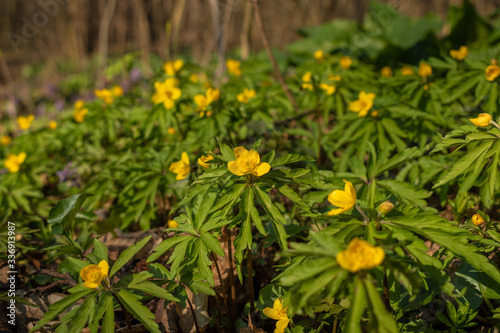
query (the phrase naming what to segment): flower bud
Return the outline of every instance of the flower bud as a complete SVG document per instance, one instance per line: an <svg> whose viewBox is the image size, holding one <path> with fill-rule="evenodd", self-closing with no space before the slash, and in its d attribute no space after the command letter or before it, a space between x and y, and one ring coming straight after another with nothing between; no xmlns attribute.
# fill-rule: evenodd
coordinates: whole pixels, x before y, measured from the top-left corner
<svg viewBox="0 0 500 333"><path fill-rule="evenodd" d="M178 227L178 223L174 220L168 220L167 224L168 228L176 228Z"/></svg>
<svg viewBox="0 0 500 333"><path fill-rule="evenodd" d="M389 212L393 210L394 206L394 204L389 201L386 201L379 205L378 210L379 208L380 213L384 214L384 215L389 213Z"/></svg>
<svg viewBox="0 0 500 333"><path fill-rule="evenodd" d="M482 216L478 214L474 214L476 215L473 215L472 220L473 224L477 226L479 226L485 222Z"/></svg>
<svg viewBox="0 0 500 333"><path fill-rule="evenodd" d="M470 119L471 122L475 125L479 127L485 127L489 125L492 119L492 116L486 113L481 113L478 117L474 119Z"/></svg>

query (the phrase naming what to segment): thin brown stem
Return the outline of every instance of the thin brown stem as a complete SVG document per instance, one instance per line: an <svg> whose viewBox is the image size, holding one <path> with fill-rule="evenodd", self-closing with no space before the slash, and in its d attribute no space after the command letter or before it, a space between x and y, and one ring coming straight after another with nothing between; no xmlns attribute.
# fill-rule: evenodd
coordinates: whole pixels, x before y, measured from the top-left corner
<svg viewBox="0 0 500 333"><path fill-rule="evenodd" d="M214 253L211 253L211 257L213 262L214 262L221 285L222 291L222 296L225 308L226 316L227 314L229 318L229 308L227 302L226 290L220 270L217 260L216 255L215 257Z"/></svg>
<svg viewBox="0 0 500 333"><path fill-rule="evenodd" d="M192 304L188 297L187 299L190 309L192 313L193 318L196 330L197 333L200 333L200 331L196 318L195 312Z"/></svg>
<svg viewBox="0 0 500 333"><path fill-rule="evenodd" d="M273 66L274 71L281 86L295 111L298 111L297 103L296 103L295 99L284 80L283 76L279 70L277 63L273 55L267 38L264 29L261 15L258 3L259 0L251 0L253 3L254 12L257 26L260 33L261 37L264 47Z"/></svg>

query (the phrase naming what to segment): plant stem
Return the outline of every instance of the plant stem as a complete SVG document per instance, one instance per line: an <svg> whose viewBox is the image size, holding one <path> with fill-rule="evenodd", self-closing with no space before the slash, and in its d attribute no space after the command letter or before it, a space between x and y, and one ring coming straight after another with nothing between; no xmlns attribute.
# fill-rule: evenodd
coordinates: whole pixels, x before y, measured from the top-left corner
<svg viewBox="0 0 500 333"><path fill-rule="evenodd" d="M222 292L222 296L225 308L226 315L229 317L229 308L227 302L226 290L224 282L221 275L220 269L218 264L217 259L214 254L215 253L211 253L211 257L213 262L214 262L217 272L221 284Z"/></svg>
<svg viewBox="0 0 500 333"><path fill-rule="evenodd" d="M285 82L281 73L279 70L277 63L273 55L263 27L261 15L258 3L259 0L252 0L253 4L255 17L257 26L260 32L261 37L264 47L273 66L274 71L281 86L295 111L298 111L297 103L296 102L286 83Z"/></svg>
<svg viewBox="0 0 500 333"><path fill-rule="evenodd" d="M226 227L227 242L228 250L229 273L229 278L231 289L231 300L230 323L230 330L234 329L235 325L235 313L236 307L235 309L236 303L235 305L236 293L233 272L234 271L233 264L233 258L232 247L231 234L230 230Z"/></svg>
<svg viewBox="0 0 500 333"><path fill-rule="evenodd" d="M358 205L355 205L355 206L357 210L362 216L364 220L365 224L368 224L370 220L368 218L366 215Z"/></svg>
<svg viewBox="0 0 500 333"><path fill-rule="evenodd" d="M187 300L192 313L193 318L196 330L197 333L200 333L200 331L196 318L195 312L192 304L188 296Z"/></svg>
<svg viewBox="0 0 500 333"><path fill-rule="evenodd" d="M247 268L248 282L248 286L250 293L250 304L249 323L249 327L253 329L253 323L252 318L254 314L255 309L254 308L254 291L253 278L252 257L252 252L251 248L247 248Z"/></svg>

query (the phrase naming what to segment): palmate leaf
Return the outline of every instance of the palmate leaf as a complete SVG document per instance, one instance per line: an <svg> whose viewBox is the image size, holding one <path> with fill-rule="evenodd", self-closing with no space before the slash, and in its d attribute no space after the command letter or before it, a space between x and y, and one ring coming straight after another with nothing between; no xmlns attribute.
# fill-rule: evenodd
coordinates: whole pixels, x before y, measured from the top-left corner
<svg viewBox="0 0 500 333"><path fill-rule="evenodd" d="M162 333L159 329L158 324L154 321L156 316L152 313L139 301L135 295L124 289L122 289L117 293L115 295L125 307L133 316L135 318L140 321L149 332L156 333Z"/></svg>
<svg viewBox="0 0 500 333"><path fill-rule="evenodd" d="M147 260L148 263L153 261L157 259L161 256L167 251L174 246L180 243L187 241L187 239L191 238L194 236L186 235L181 235L171 238L169 238L163 241L154 249L154 253L149 256Z"/></svg>
<svg viewBox="0 0 500 333"><path fill-rule="evenodd" d="M316 160L310 157L303 156L299 154L288 154L286 155L273 160L271 164L272 167L276 167L279 166L298 162L303 161L312 161Z"/></svg>
<svg viewBox="0 0 500 333"><path fill-rule="evenodd" d="M138 290L151 295L155 297L161 298L166 300L175 302L179 302L180 300L168 292L163 288L150 281L143 281L139 283L130 283L127 288L132 289Z"/></svg>
<svg viewBox="0 0 500 333"><path fill-rule="evenodd" d="M96 292L85 299L81 306L74 310L76 313L71 320L69 327L69 332L81 332L85 326L91 314L95 309L95 301L97 294Z"/></svg>
<svg viewBox="0 0 500 333"><path fill-rule="evenodd" d="M114 318L113 303L113 299L111 295L107 292L101 292L97 306L96 310L93 317L89 322L89 328L92 333L97 333L100 319L101 320L105 315L101 329L101 332L106 333L110 332L114 332ZM108 314L110 307L112 314L113 320L112 325L110 330L105 321L110 319Z"/></svg>

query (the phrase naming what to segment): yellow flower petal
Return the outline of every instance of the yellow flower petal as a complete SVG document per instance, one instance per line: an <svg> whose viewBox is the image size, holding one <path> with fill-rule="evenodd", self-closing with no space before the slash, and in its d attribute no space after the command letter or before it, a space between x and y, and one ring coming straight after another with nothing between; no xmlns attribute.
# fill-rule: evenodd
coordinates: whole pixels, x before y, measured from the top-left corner
<svg viewBox="0 0 500 333"><path fill-rule="evenodd" d="M109 270L109 265L107 261L103 260L99 262L98 266L101 270L101 271L105 278L108 274Z"/></svg>
<svg viewBox="0 0 500 333"><path fill-rule="evenodd" d="M228 170L234 174L238 176L242 176L244 175L239 168L238 163L237 165L236 161L230 161L228 164Z"/></svg>

